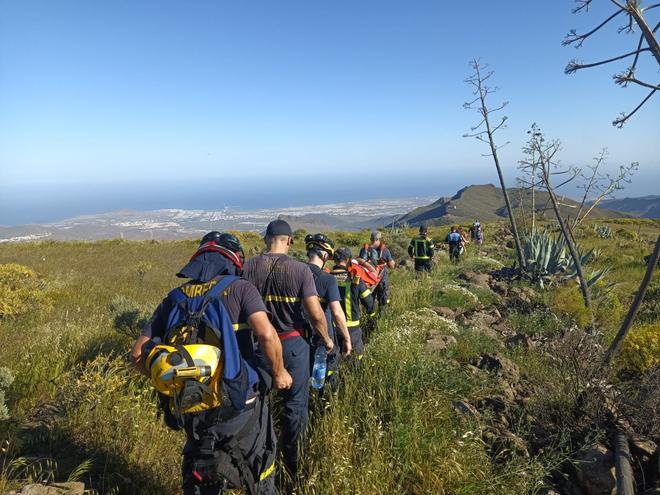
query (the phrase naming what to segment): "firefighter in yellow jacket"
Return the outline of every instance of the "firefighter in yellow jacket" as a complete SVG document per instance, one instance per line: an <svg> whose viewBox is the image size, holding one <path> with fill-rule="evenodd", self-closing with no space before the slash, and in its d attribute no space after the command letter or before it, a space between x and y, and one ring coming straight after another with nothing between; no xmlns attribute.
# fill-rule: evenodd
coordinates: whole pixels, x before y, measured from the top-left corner
<svg viewBox="0 0 660 495"><path fill-rule="evenodd" d="M428 229L425 225L421 225L419 229L419 235L413 238L410 243L408 249L409 256L414 259L415 271L419 273L432 271L432 260L434 253L435 247L431 238L428 237Z"/></svg>

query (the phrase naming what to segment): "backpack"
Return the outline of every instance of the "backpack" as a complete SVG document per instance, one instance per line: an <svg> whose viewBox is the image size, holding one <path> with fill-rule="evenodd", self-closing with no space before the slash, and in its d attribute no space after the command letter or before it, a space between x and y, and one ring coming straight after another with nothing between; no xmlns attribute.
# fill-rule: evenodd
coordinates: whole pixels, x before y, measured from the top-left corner
<svg viewBox="0 0 660 495"><path fill-rule="evenodd" d="M240 277L226 276L219 280L215 279L204 284L183 286L170 292L169 296L175 303L167 318L167 326L162 345L155 345L149 353L146 361L154 386L158 391L166 422L171 427L182 427L186 416L230 406L238 412L244 410L248 395L258 380L257 371L241 357L236 336L228 312L219 297L230 284ZM201 293L207 284L212 285L205 294Z"/></svg>
<svg viewBox="0 0 660 495"><path fill-rule="evenodd" d="M451 232L447 237L447 243L452 245L454 244L458 244L462 241L461 235L457 232Z"/></svg>

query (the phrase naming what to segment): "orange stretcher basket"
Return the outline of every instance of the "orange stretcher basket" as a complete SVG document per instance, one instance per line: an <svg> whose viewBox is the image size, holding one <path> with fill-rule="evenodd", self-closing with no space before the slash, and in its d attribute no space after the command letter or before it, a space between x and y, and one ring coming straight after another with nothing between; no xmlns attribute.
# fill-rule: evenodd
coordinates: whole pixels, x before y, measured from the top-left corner
<svg viewBox="0 0 660 495"><path fill-rule="evenodd" d="M355 260L351 260L351 264L348 268L349 273L350 273L354 276L359 276L365 283L368 287L372 288L379 284L382 278L382 271L385 265L379 265L375 267L376 271L373 272L366 268L362 266Z"/></svg>

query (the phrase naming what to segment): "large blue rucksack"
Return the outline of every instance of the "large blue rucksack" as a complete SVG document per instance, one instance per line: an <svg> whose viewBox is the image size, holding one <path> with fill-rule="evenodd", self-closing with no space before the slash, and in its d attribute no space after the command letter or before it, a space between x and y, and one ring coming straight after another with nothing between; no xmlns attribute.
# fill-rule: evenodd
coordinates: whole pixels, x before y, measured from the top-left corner
<svg viewBox="0 0 660 495"><path fill-rule="evenodd" d="M245 404L258 379L257 372L241 355L233 326L227 310L219 297L239 276L225 276L220 279L214 279L204 284L185 285L170 291L169 298L175 303L167 318L167 327L163 340L163 351L165 355L160 357L173 362L178 361L189 368L206 364L195 362L192 350L200 347L213 346L220 350L220 363L214 376L197 377L193 380L178 382L181 390L177 390L166 400L161 396L161 403L165 410L167 424L171 426L171 414L176 418L178 426L182 426L182 413L201 412L220 407L231 407L239 412L245 409ZM183 389L188 393L205 398L197 406L186 410L181 408ZM216 397L212 400L208 399L209 395ZM155 362L157 356L150 361Z"/></svg>

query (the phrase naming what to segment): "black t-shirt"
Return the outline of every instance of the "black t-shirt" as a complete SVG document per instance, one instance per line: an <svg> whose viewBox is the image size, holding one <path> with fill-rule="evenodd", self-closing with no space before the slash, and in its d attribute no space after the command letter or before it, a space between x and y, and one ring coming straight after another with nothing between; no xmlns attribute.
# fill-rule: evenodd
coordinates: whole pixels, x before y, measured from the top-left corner
<svg viewBox="0 0 660 495"><path fill-rule="evenodd" d="M328 325L328 330L331 331L333 327L332 324L332 315L329 306L330 302L340 301L340 294L336 278L328 273L324 272L318 265L308 264L309 267L315 279L315 283L319 298L320 303L325 314Z"/></svg>
<svg viewBox="0 0 660 495"><path fill-rule="evenodd" d="M311 272L306 264L295 260L284 254L263 254L247 261L244 266L243 277L254 284L263 297L265 304L271 315L272 324L278 332L285 332L293 330L303 330L306 322L303 310L303 300L308 297L317 296L316 286Z"/></svg>
<svg viewBox="0 0 660 495"><path fill-rule="evenodd" d="M255 313L267 310L257 289L248 281L241 279L237 279L228 286L219 297L227 311L237 336L238 343L241 354L247 360L252 360L254 356L254 340L251 329L248 323L248 318ZM168 295L160 304L150 320L142 330L142 335L152 338L163 338L166 331L168 317L176 302ZM180 288L189 296L197 296L206 294L223 276L202 284L193 281L185 284Z"/></svg>

